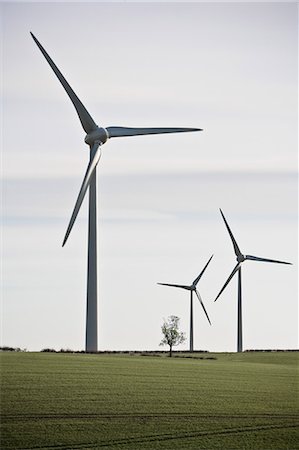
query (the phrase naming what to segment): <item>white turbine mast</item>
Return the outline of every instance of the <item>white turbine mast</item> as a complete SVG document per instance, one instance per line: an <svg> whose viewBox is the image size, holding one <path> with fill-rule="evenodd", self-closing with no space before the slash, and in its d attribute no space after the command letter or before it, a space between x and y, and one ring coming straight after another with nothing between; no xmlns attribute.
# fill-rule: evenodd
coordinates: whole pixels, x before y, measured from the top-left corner
<svg viewBox="0 0 299 450"><path fill-rule="evenodd" d="M191 285L184 285L165 283L157 283L160 285L174 287L184 289L190 291L190 343L189 348L190 352L193 352L194 348L193 327L193 293L194 291L201 305L209 323L211 326L211 322L203 302L200 294L197 289L197 285L199 281L204 273L211 260L213 256L214 255L212 255L204 267L201 272L197 277L192 283Z"/></svg>
<svg viewBox="0 0 299 450"><path fill-rule="evenodd" d="M98 348L98 340L97 307L98 303L97 280L97 203L96 180L96 168L101 156L101 147L109 138L154 134L202 131L198 128L134 128L115 126L105 127L99 127L95 122L83 104L68 83L53 61L35 36L31 33L33 39L52 69L68 95L76 110L83 128L86 134L85 138L85 142L90 148L90 158L75 206L72 213L62 245L64 246L72 229L83 200L89 187L89 204L88 249L87 291L86 333L86 345L85 347L87 352L96 352Z"/></svg>
<svg viewBox="0 0 299 450"><path fill-rule="evenodd" d="M221 209L219 209L231 239L236 257L237 263L232 272L229 276L227 280L218 294L215 300L216 301L220 296L231 280L238 271L238 315L237 338L237 352L243 352L243 338L242 315L242 294L241 271L241 266L243 262L249 260L254 261L275 263L291 265L292 263L276 260L263 258L250 255L243 255L236 241L225 217Z"/></svg>

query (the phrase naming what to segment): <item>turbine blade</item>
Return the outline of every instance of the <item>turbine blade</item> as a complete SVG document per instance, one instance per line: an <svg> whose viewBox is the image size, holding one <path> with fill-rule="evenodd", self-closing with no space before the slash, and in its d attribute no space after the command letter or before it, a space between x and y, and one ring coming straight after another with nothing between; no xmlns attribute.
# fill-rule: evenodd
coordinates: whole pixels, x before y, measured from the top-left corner
<svg viewBox="0 0 299 450"><path fill-rule="evenodd" d="M240 267L241 263L237 263L237 264L230 275L222 288L218 294L215 300L216 301L224 290Z"/></svg>
<svg viewBox="0 0 299 450"><path fill-rule="evenodd" d="M80 190L73 212L66 232L63 242L62 246L64 246L67 240L75 221L85 195L89 185L90 181L101 155L101 148L99 142L96 142L92 148L91 153L93 156L90 161L87 168Z"/></svg>
<svg viewBox="0 0 299 450"><path fill-rule="evenodd" d="M190 287L185 285L172 284L164 283L157 283L157 284L165 286L175 287L184 289L189 290L190 290Z"/></svg>
<svg viewBox="0 0 299 450"><path fill-rule="evenodd" d="M71 100L76 110L83 128L87 134L96 129L97 125L96 124L80 100L74 92L64 77L61 73L58 68L32 32L30 32L31 35L36 44L49 64L60 82Z"/></svg>
<svg viewBox="0 0 299 450"><path fill-rule="evenodd" d="M276 263L283 264L292 265L292 263L287 262L283 261L268 259L254 256L250 255L246 255L245 258L247 260L259 261L264 262Z"/></svg>
<svg viewBox="0 0 299 450"><path fill-rule="evenodd" d="M198 276L193 282L194 283L192 283L195 287L202 276L211 260L213 256L214 255L212 255L201 272Z"/></svg>
<svg viewBox="0 0 299 450"><path fill-rule="evenodd" d="M203 309L208 320L211 326L211 322L210 320L207 312L204 305L200 295L198 291L195 288L195 292L200 303Z"/></svg>
<svg viewBox="0 0 299 450"><path fill-rule="evenodd" d="M132 136L143 135L157 134L172 133L191 132L196 131L202 131L202 129L196 128L136 128L122 127L112 126L105 129L108 131L109 138L116 137Z"/></svg>
<svg viewBox="0 0 299 450"><path fill-rule="evenodd" d="M231 230L229 226L221 209L220 210L221 214L224 221L227 229L232 241L236 257L237 256L243 255L242 254L233 235Z"/></svg>

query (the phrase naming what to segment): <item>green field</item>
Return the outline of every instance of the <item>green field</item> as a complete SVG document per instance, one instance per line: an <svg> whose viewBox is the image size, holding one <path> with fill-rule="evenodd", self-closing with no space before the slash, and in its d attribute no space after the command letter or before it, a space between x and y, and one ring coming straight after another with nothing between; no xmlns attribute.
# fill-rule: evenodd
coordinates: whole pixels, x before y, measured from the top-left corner
<svg viewBox="0 0 299 450"><path fill-rule="evenodd" d="M229 354L196 354L197 359L177 357L171 358L164 356L97 355L50 353L28 353L2 352L1 360L1 449L106 449L223 449L299 449L298 372L298 352L285 352ZM213 356L217 359L205 359Z"/></svg>

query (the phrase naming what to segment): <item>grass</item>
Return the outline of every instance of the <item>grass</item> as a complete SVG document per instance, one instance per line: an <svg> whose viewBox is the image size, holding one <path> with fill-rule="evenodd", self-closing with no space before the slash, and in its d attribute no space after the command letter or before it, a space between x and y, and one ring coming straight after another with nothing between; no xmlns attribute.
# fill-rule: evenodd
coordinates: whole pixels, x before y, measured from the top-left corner
<svg viewBox="0 0 299 450"><path fill-rule="evenodd" d="M299 449L298 375L298 352L223 354L195 354L193 359L178 357L174 358L148 356L33 353L1 353L1 449L103 449L172 449ZM205 359L213 356L217 359Z"/></svg>

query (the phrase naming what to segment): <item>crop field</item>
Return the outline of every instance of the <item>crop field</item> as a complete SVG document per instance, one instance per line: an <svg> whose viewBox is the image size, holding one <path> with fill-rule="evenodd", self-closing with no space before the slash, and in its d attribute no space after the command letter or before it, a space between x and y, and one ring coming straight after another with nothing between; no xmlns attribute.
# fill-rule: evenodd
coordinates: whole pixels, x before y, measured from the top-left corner
<svg viewBox="0 0 299 450"><path fill-rule="evenodd" d="M152 356L112 354L87 355L83 354L2 352L1 357L1 449L107 449L223 449L299 449L298 372L298 352L251 352L240 354L194 354L193 359L177 354L172 358L161 355Z"/></svg>

